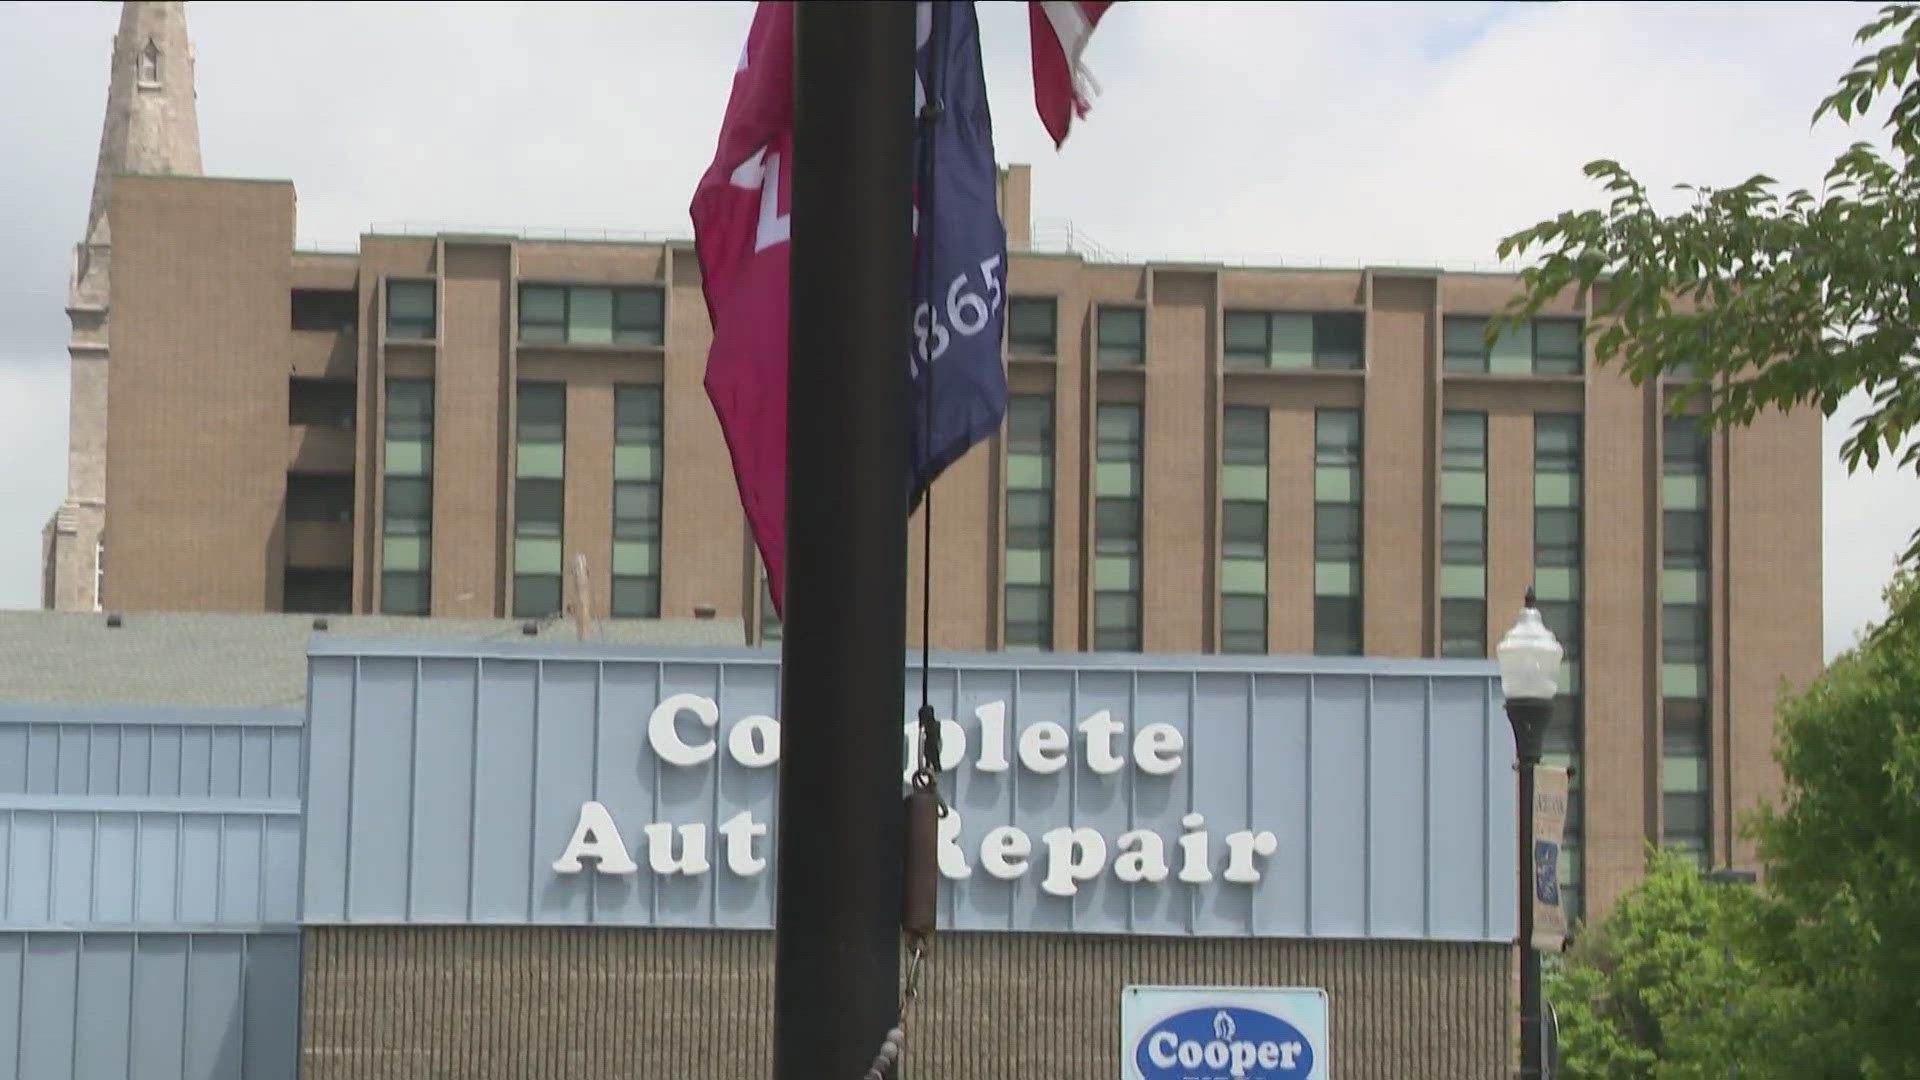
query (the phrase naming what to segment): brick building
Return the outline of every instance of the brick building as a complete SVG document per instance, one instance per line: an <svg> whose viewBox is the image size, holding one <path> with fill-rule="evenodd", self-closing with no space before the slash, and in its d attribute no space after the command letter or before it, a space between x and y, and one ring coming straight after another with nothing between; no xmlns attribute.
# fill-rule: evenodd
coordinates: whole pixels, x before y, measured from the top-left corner
<svg viewBox="0 0 1920 1080"><path fill-rule="evenodd" d="M1480 329L1516 288L1512 277L1385 265L1345 270L1114 261L1034 246L1027 168L1004 169L1001 198L1010 240L1007 356L1013 398L1003 433L970 453L937 484L933 645L949 649L1487 657L1531 584L1570 655L1551 752L1579 770L1570 886L1601 906L1637 875L1648 837L1726 865L1751 857L1734 832L1735 813L1778 784L1769 749L1777 685L1803 685L1821 666L1820 417L1806 410L1712 437L1662 409L1670 390L1593 369L1579 342L1583 305L1572 298L1487 353ZM304 612L535 618L576 609L619 618L738 617L752 642L778 637L702 379L709 331L692 244L463 233L365 234L353 253L296 251L293 184L201 177L182 4L126 5L75 309L72 495L48 530L47 607L141 611Z"/></svg>

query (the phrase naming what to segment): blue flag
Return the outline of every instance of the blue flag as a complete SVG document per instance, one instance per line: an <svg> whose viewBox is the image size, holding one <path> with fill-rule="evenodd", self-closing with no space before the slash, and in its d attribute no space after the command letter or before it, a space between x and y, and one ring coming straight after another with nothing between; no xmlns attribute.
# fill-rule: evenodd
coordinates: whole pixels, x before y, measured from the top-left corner
<svg viewBox="0 0 1920 1080"><path fill-rule="evenodd" d="M937 111L932 121L922 120L916 146L916 239L910 367L913 383L911 506L917 507L930 484L952 463L1001 425L1007 406L1007 387L1001 352L1007 266L1005 230L997 208L997 171L975 9L971 0L919 0L917 38L916 115L931 101Z"/></svg>

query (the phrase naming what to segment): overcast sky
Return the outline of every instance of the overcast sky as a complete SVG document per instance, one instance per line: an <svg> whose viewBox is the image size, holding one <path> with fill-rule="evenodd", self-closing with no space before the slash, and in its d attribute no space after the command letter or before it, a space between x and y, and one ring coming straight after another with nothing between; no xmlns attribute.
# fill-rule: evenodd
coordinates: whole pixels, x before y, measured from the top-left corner
<svg viewBox="0 0 1920 1080"><path fill-rule="evenodd" d="M1876 5L1848 3L1121 3L1087 53L1103 92L1061 152L1052 149L1032 107L1024 4L987 1L979 4L1000 159L1033 163L1034 213L1124 255L1490 266L1497 238L1560 210L1597 201L1579 166L1596 156L1618 158L1652 184L1734 182L1759 169L1790 183L1814 185L1839 148L1870 131L1807 123L1812 107L1858 53L1850 38ZM687 233L687 200L707 159L752 8L751 3L219 3L191 4L204 163L209 174L294 180L302 246L350 250L362 229L400 223L603 228ZM67 406L65 290L72 245L84 225L118 3L0 2L0 273L0 518L0 608L38 605L39 531L63 494ZM1848 477L1834 454L1852 410L1828 423L1825 505L1826 638L1830 654L1874 616L1897 546L1920 520L1920 482L1890 472Z"/></svg>

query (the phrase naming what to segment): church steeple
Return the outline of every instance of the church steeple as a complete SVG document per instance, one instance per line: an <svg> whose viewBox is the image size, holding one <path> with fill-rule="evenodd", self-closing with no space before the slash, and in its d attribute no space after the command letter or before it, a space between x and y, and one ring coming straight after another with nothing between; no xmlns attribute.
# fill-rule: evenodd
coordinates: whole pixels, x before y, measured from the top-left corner
<svg viewBox="0 0 1920 1080"><path fill-rule="evenodd" d="M112 47L109 87L91 198L81 242L76 246L67 310L71 325L68 493L43 533L43 606L61 610L97 609L102 602L106 526L106 461L111 270L110 190L115 174L200 175L201 168L193 54L187 30L184 0L127 0Z"/></svg>
<svg viewBox="0 0 1920 1080"><path fill-rule="evenodd" d="M86 232L88 243L106 243L106 210L111 177L116 173L199 175L201 166L196 100L194 59L187 29L184 0L133 0L123 3L119 29L113 44L109 88Z"/></svg>

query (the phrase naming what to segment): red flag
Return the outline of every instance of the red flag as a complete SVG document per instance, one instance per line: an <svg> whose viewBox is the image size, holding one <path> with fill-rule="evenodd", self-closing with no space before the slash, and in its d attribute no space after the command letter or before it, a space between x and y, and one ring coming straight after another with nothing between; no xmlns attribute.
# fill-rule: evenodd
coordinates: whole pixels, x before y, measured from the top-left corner
<svg viewBox="0 0 1920 1080"><path fill-rule="evenodd" d="M1089 72L1081 65L1081 56L1094 29L1112 3L1093 0L1029 0L1033 80L1037 110L1058 148L1064 141L1074 116L1084 117L1090 107L1089 92L1098 92Z"/></svg>
<svg viewBox="0 0 1920 1080"><path fill-rule="evenodd" d="M792 114L793 4L764 0L758 5L736 73L713 159L696 187L690 209L705 298L713 331L704 382L731 456L741 501L766 571L775 611L783 615L786 460Z"/></svg>

